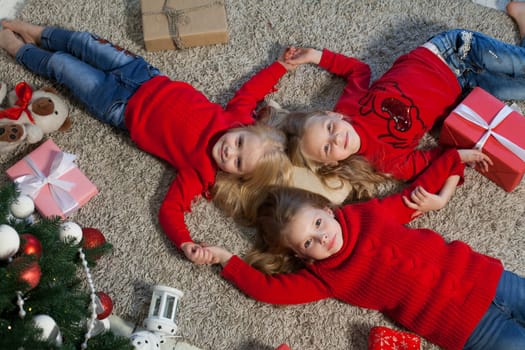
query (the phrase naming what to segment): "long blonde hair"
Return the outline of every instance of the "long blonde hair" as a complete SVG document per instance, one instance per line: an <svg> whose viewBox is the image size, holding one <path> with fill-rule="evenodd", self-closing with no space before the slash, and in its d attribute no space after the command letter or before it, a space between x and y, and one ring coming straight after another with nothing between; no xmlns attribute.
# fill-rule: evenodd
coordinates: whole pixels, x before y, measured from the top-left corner
<svg viewBox="0 0 525 350"><path fill-rule="evenodd" d="M282 186L272 186L268 188L266 197L262 201L257 212L257 218L256 222L257 234L254 247L247 255L245 259L250 265L267 274L287 273L295 271L303 267L310 262L299 259L288 245L286 239L282 233L293 219L300 209L306 206L310 206L321 209L331 205L328 199L318 194L297 188Z"/></svg>
<svg viewBox="0 0 525 350"><path fill-rule="evenodd" d="M335 190L341 188L348 183L349 191L346 201L366 200L378 195L379 191L379 185L389 182L396 182L391 176L377 171L375 169L367 159L359 155L353 155L339 162L335 165L325 165L307 158L302 151L301 146L302 139L305 131L306 122L313 116L322 116L327 115L327 111L295 112L289 112L285 110L270 106L266 106L260 113L260 118L268 124L281 130L285 133L288 139L288 154L291 161L294 165L308 168L314 172L326 186Z"/></svg>
<svg viewBox="0 0 525 350"><path fill-rule="evenodd" d="M292 165L286 153L286 137L280 130L261 123L254 124L235 129L233 131L241 129L252 133L256 135L261 139L265 152L258 162L253 172L240 177L220 170L217 174L215 184L212 189L213 202L229 216L241 223L247 225L252 225L255 221L257 207L261 200L267 186L272 185L291 185L291 173Z"/></svg>

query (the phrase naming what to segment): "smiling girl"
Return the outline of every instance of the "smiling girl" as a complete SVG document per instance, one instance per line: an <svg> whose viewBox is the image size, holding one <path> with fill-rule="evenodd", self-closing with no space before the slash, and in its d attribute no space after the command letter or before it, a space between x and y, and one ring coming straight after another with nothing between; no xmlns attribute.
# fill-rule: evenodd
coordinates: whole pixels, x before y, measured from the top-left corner
<svg viewBox="0 0 525 350"><path fill-rule="evenodd" d="M285 63L277 61L261 71L241 87L225 108L208 100L204 95L187 83L170 79L140 57L89 32L76 32L54 27L45 27L18 21L3 20L0 35L0 47L29 70L66 86L97 119L129 132L132 139L141 149L163 159L177 169L177 174L162 203L159 214L160 224L169 238L191 261L201 264L210 263L211 256L192 240L184 220L184 212L191 210L192 200L197 196L215 191L219 203L233 216L243 216L262 187L274 183L287 183L289 165L285 151L285 139L282 133L263 125L256 125L252 115L257 103L263 99L286 72L288 67ZM216 175L225 173L216 182ZM229 191L220 191L223 184Z"/></svg>
<svg viewBox="0 0 525 350"><path fill-rule="evenodd" d="M456 151L448 150L431 164L404 193L332 209L327 200L319 195L298 189L278 187L271 190L259 209L257 245L245 261L220 247L206 247L223 267L221 274L249 296L260 301L273 304L302 304L330 298L361 307L380 311L409 330L446 349L489 349L504 350L525 348L525 305L522 300L525 293L525 279L504 270L501 261L472 250L466 243L458 241L446 242L440 234L429 229L407 227L415 213L438 209L447 201L463 173L463 167ZM421 188L438 195L421 196Z"/></svg>

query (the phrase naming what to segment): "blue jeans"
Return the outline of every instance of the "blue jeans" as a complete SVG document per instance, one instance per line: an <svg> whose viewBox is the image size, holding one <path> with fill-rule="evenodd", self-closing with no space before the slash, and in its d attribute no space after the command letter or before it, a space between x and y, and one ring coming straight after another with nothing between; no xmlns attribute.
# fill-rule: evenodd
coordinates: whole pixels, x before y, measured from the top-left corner
<svg viewBox="0 0 525 350"><path fill-rule="evenodd" d="M523 39L520 46L508 44L480 33L467 30L457 29L443 32L429 39L438 49L443 57L455 74L464 92L468 93L472 88L479 86L502 100L525 100L525 48Z"/></svg>
<svg viewBox="0 0 525 350"><path fill-rule="evenodd" d="M504 271L498 285L495 297L489 308L469 338L464 347L465 350L485 349L498 350L518 350L525 349L525 279L511 272Z"/></svg>
<svg viewBox="0 0 525 350"><path fill-rule="evenodd" d="M160 74L159 70L150 65L141 57L135 55L128 51L116 46L92 33L71 31L53 27L46 27L42 34L40 47L30 44L25 45L16 53L16 60L31 71L66 86L76 98L80 100L91 114L101 121L126 130L124 112L128 101L141 84L155 76Z"/></svg>

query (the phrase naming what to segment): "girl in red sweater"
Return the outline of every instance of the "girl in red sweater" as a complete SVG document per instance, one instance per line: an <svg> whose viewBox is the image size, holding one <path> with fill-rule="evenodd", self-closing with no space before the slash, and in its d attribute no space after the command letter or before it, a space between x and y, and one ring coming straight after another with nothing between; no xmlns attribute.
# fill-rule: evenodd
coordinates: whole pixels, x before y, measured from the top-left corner
<svg viewBox="0 0 525 350"><path fill-rule="evenodd" d="M207 247L224 267L221 274L248 295L260 301L275 304L302 304L328 298L334 298L361 307L378 310L413 332L446 349L525 349L525 279L504 270L500 261L474 251L466 244L460 241L446 242L438 233L428 229L410 228L405 225L414 217L414 213L440 208L450 196L463 173L463 166L455 150L447 150L418 177L412 185L399 194L332 209L323 197L303 190L279 187L271 191L259 209L258 226L259 239L254 250L246 258L254 267L220 247ZM431 193L441 192L425 198L416 190L422 187Z"/></svg>
<svg viewBox="0 0 525 350"><path fill-rule="evenodd" d="M416 149L423 135L450 112L473 87L479 86L501 99L511 100L525 100L525 3L510 2L507 7L508 14L517 22L522 40L520 45L511 45L476 32L465 30L452 30L436 35L423 45L397 59L391 68L370 86L370 67L359 60L325 50L320 51L312 48L290 48L287 53L286 62L293 65L312 63L344 78L347 84L333 112L319 111L308 113L292 113L282 121L276 120L289 136L289 153L294 164L307 167L316 172L324 180L335 177L351 183L356 180L356 190L350 194L357 198L369 196L371 191L367 188L361 189L363 183L374 184L381 181L373 170L390 175L399 180L411 180L429 165L443 150L439 147L428 149ZM486 172L491 162L489 158L477 150L470 150L472 160ZM373 167L362 166L362 159L368 160Z"/></svg>
<svg viewBox="0 0 525 350"><path fill-rule="evenodd" d="M281 132L263 125L256 125L252 115L257 104L270 92L289 67L280 59L258 73L242 86L225 108L208 100L203 94L185 82L170 80L142 58L91 33L71 31L54 27L44 27L19 21L3 20L0 35L0 47L31 71L65 85L97 119L129 132L132 139L141 149L165 160L177 169L177 174L160 208L159 220L169 239L194 263L209 263L211 256L191 239L184 220L184 212L191 210L192 200L197 196L214 194L219 206L235 217L249 216L260 189L269 183L288 183L289 161L285 153L285 137Z"/></svg>

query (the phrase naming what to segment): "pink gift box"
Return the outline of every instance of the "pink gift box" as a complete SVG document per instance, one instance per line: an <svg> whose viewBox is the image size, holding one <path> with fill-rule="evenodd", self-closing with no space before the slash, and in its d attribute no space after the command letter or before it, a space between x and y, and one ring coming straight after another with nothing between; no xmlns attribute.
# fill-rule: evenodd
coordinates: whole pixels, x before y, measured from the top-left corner
<svg viewBox="0 0 525 350"><path fill-rule="evenodd" d="M33 199L36 207L40 214L46 217L59 216L63 219L77 210L89 200L98 193L98 189L78 168L74 162L75 156L62 151L52 140L47 140L21 160L16 163L6 171L8 176L17 183L19 190Z"/></svg>
<svg viewBox="0 0 525 350"><path fill-rule="evenodd" d="M521 181L525 173L525 139L522 134L525 129L525 117L502 102L481 88L476 87L450 114L445 120L440 135L440 143L444 145L459 148L479 148L492 159L494 164L490 166L488 172L480 172L485 176L507 191L512 191Z"/></svg>

